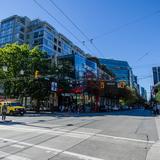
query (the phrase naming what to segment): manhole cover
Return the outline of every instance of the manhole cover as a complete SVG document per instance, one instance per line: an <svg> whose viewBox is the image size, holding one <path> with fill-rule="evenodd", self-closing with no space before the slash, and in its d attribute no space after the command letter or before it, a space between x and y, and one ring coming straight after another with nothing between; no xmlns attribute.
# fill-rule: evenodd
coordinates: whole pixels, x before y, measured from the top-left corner
<svg viewBox="0 0 160 160"><path fill-rule="evenodd" d="M67 126L73 126L73 124L67 124Z"/></svg>

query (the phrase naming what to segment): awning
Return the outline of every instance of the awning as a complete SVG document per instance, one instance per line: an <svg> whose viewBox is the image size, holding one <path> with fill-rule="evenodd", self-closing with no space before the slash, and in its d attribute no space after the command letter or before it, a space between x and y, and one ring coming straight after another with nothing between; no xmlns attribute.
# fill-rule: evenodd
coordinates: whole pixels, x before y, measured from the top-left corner
<svg viewBox="0 0 160 160"><path fill-rule="evenodd" d="M86 87L82 86L78 87L73 88L75 89L71 89L71 93L79 94L83 92L84 91Z"/></svg>
<svg viewBox="0 0 160 160"><path fill-rule="evenodd" d="M77 87L76 87L72 89L68 90L64 90L63 88L59 88L57 91L57 93L61 94L62 93L70 93L79 94L83 92L86 88L87 87L81 86Z"/></svg>

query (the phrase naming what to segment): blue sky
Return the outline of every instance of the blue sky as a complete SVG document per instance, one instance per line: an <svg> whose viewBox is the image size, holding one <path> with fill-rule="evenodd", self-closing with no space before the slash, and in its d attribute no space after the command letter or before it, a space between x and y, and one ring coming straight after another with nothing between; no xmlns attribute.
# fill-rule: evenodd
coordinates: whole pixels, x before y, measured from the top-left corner
<svg viewBox="0 0 160 160"><path fill-rule="evenodd" d="M110 58L128 61L130 65L133 69L134 74L138 76L140 85L146 88L149 93L150 89L150 86L153 82L152 78L140 79L152 75L152 66L159 65L160 59L160 44L159 46L160 38L160 13L152 16L151 15L160 9L160 0L54 0L55 3L76 23L91 40L93 38L96 45L101 51L100 53L83 37L65 18L48 0L36 0L41 4L50 12L73 33L82 41L86 41L86 45L92 50L92 54L104 58ZM81 44L70 34L36 5L32 0L1 0L0 11L0 19L2 19L15 14L22 16L27 16L32 19L39 18L47 21L54 26L57 30L65 35L81 48L87 52L86 48ZM141 20L136 23L133 23L127 26L122 27L119 29L105 36L100 36L111 31L118 27L122 26L135 20L141 18ZM147 18L143 18L141 17L147 16ZM147 53L147 55L143 57Z"/></svg>

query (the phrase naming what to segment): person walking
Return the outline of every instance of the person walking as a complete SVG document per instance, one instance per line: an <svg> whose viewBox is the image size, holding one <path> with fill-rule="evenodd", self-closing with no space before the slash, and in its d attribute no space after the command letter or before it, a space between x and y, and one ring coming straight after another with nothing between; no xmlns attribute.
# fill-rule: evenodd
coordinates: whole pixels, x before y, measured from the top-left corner
<svg viewBox="0 0 160 160"><path fill-rule="evenodd" d="M158 103L157 106L157 114L160 114L160 103Z"/></svg>
<svg viewBox="0 0 160 160"><path fill-rule="evenodd" d="M5 121L6 117L7 109L7 104L5 102L1 109L2 117L2 121Z"/></svg>

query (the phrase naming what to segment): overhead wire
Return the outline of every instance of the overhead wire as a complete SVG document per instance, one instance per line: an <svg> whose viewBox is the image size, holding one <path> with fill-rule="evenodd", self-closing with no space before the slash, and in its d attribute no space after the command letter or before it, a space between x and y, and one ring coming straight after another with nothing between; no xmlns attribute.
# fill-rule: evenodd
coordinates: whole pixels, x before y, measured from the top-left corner
<svg viewBox="0 0 160 160"><path fill-rule="evenodd" d="M63 28L69 33L81 44L82 44L82 41L73 33L64 25L56 18L45 8L36 0L33 0L37 6L43 10L45 12L53 19Z"/></svg>
<svg viewBox="0 0 160 160"><path fill-rule="evenodd" d="M144 20L154 16L158 14L160 14L160 10L158 10L150 14L136 19L127 23L121 25L109 31L102 34L98 35L93 38L95 41L95 39L99 39L113 33L118 31L130 25L132 25L140 22Z"/></svg>
<svg viewBox="0 0 160 160"><path fill-rule="evenodd" d="M144 55L137 59L137 62L141 61L142 59L148 55L149 55L150 51L149 51L144 54Z"/></svg>
<svg viewBox="0 0 160 160"><path fill-rule="evenodd" d="M93 39L91 39L86 35L87 34L83 32L81 28L80 30L80 28L77 24L76 25L74 21L73 23L73 20L59 7L53 0L49 0L54 7L58 9L65 18L68 19L68 20L81 34L85 37L87 41L89 41L92 46L104 57L104 56L103 52L99 49L93 41ZM85 44L85 41L83 41L83 44Z"/></svg>

